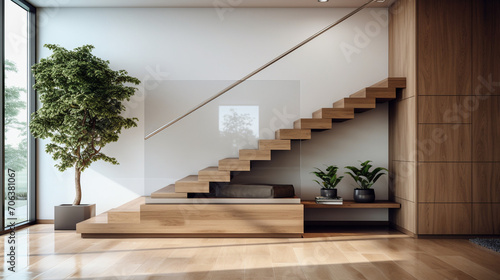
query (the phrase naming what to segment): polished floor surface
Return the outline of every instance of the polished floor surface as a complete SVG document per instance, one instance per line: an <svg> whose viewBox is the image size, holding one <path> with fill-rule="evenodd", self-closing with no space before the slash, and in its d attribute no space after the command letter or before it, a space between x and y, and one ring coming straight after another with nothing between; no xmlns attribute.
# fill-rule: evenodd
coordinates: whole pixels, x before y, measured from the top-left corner
<svg viewBox="0 0 500 280"><path fill-rule="evenodd" d="M383 228L345 229L332 229L327 232L313 229L303 238L290 239L244 238L214 238L100 239L82 239L73 231L53 231L53 225L36 225L16 231L16 272L8 271L9 265L6 258L9 252L8 235L0 236L2 240L2 279L159 279L254 279L258 280L273 279L423 279L482 279L487 280L500 279L500 254L481 248L464 239L414 239L398 232Z"/></svg>

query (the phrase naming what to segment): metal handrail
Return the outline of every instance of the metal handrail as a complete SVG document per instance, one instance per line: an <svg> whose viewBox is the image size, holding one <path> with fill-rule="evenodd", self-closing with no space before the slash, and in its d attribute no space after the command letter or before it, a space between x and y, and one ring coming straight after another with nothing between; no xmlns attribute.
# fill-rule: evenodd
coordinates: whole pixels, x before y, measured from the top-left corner
<svg viewBox="0 0 500 280"><path fill-rule="evenodd" d="M301 42L257 69L244 77L238 80L221 91L215 95L201 103L186 113L180 116L157 129L152 132L145 137L145 141L146 140L179 121L194 112L212 101L222 95L229 91L240 84L268 67L281 59L309 42L325 32L329 30L363 9L368 5L373 2L384 2L379 0L370 0L364 4L346 15L334 23L324 28Z"/></svg>

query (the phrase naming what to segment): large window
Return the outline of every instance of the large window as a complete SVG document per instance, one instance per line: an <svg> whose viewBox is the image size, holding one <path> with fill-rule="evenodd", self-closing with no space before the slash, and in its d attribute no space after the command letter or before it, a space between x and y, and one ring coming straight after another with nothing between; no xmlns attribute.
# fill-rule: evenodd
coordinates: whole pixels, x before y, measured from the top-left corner
<svg viewBox="0 0 500 280"><path fill-rule="evenodd" d="M2 0L2 62L2 104L1 109L3 117L2 124L2 148L1 153L2 157L3 173L2 187L4 200L2 200L2 219L3 225L2 230L6 230L14 224L21 225L35 220L34 155L34 140L30 135L28 129L29 116L34 109L34 95L32 87L33 79L31 74L30 67L35 61L34 57L35 9L25 1L15 0Z"/></svg>

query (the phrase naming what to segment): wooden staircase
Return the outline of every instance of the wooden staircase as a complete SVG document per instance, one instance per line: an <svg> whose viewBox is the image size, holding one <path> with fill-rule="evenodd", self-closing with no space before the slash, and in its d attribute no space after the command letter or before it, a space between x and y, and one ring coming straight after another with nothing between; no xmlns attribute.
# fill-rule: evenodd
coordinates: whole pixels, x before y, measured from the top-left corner
<svg viewBox="0 0 500 280"><path fill-rule="evenodd" d="M295 121L293 129L280 129L276 131L274 140L259 140L258 149L240 149L238 158L227 158L219 160L218 166L208 167L199 171L197 175L190 175L177 181L173 184L165 187L151 194L151 200L158 199L174 199L187 198L189 193L210 193L210 182L231 182L231 171L251 171L251 161L271 160L271 151L276 150L291 150L291 140L311 140L312 131L323 131L332 128L332 123L346 121L354 118L355 114L376 108L376 103L389 101L396 98L397 89L406 88L406 78L388 78L378 83L361 90L336 102L330 108L322 108L312 113L312 118L303 118ZM225 235L236 234L257 235L261 234L268 235L299 234L303 233L303 207L300 203L295 209L289 209L285 216L294 216L297 220L291 220L289 225L285 223L282 227L270 226L266 228L259 224L253 227L245 225L246 232L231 228L245 223L245 219L249 219L255 208L247 205L243 208L236 205L226 206L227 210L237 208L242 211L236 220L239 221L222 230L215 224L213 230L205 228L200 229L187 222L195 223L197 219L195 214L190 211L190 217L179 222L184 229L169 230L167 225L173 224L157 212L156 223L152 225L165 228L149 233L166 235L177 234ZM129 217L135 223L123 223L122 219L108 218L108 223L113 219L121 221L121 226L105 227L101 221L97 227L88 220L77 225L77 232L85 236L112 234L110 228L114 229L115 233L139 233L144 234L143 230L127 230L127 226L133 228L132 224L140 225L143 219L148 228L152 228L151 221L155 220L151 211L178 211L178 207L183 208L186 204L175 204L177 208L172 205L160 204L143 204L138 206L134 202L136 214L131 214L132 210L128 208L122 216ZM266 205L267 213L259 218L252 216L253 222L258 219L258 222L283 220L283 208L292 207L284 204ZM115 217L119 211L113 209L107 214ZM219 207L214 207L214 215L221 215ZM208 219L215 218L205 213L204 217ZM232 218L223 215L226 222ZM205 206L202 211L212 211ZM183 211L178 214L187 217ZM214 219L220 222L221 216ZM194 208L192 204L185 207ZM118 232L116 228L121 228Z"/></svg>

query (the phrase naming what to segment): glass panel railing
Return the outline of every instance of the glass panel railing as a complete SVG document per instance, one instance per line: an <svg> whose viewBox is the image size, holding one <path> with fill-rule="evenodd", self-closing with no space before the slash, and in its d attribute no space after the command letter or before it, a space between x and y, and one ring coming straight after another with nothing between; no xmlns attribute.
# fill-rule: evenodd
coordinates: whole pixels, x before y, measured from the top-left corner
<svg viewBox="0 0 500 280"><path fill-rule="evenodd" d="M300 85L298 81L263 81L249 80L229 93L216 99L182 120L182 123L174 124L166 130L145 141L145 191L147 195L188 175L197 175L198 171L210 166L218 166L218 160L226 158L238 158L240 149L258 149L258 139L275 139L275 131L282 128L293 128L293 122L300 117ZM187 81L159 81L156 89L148 91L145 95L145 134L149 133L167 120L171 120L206 98L212 93L232 82L229 81ZM234 172L233 183L268 183L300 185L300 172L292 172L300 170L300 142L293 142L292 151L285 152L277 151L272 152L273 164L268 161L253 161L251 172ZM284 172L288 176L280 176Z"/></svg>

